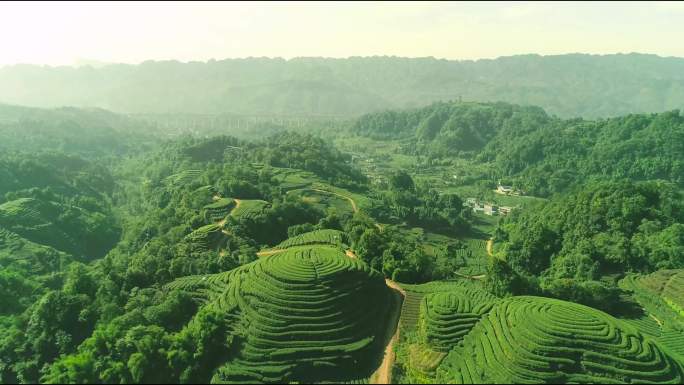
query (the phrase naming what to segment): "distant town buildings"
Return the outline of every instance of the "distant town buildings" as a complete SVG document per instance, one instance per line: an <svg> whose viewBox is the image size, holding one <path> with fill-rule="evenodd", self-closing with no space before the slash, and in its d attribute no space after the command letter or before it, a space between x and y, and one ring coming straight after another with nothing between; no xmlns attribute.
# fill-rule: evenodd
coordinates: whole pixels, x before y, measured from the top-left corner
<svg viewBox="0 0 684 385"><path fill-rule="evenodd" d="M489 202L480 202L475 198L466 198L464 205L468 207L471 207L474 213L482 213L491 216L502 215L504 216L509 214L514 208L509 206L499 206L493 203Z"/></svg>

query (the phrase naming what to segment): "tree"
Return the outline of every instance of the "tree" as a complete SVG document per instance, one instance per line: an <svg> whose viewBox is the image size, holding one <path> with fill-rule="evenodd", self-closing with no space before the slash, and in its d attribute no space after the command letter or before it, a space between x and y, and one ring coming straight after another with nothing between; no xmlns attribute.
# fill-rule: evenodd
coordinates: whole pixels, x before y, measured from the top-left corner
<svg viewBox="0 0 684 385"><path fill-rule="evenodd" d="M399 171L395 172L390 176L390 185L393 189L401 191L411 191L415 190L415 185L413 180L411 176L404 170Z"/></svg>

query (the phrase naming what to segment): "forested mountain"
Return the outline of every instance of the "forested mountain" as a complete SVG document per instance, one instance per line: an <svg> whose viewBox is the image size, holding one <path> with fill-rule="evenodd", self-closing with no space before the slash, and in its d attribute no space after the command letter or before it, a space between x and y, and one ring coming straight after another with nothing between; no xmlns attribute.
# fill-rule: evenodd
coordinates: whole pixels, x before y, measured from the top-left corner
<svg viewBox="0 0 684 385"><path fill-rule="evenodd" d="M167 137L165 133L158 131L153 127L140 121L131 119L124 115L96 108L85 109L69 107L51 109L33 108L22 106L0 104L0 150L6 152L18 150L25 151L40 151L47 149L66 152L70 155L77 154L88 157L101 157L127 154L137 150L148 148L154 142Z"/></svg>
<svg viewBox="0 0 684 385"><path fill-rule="evenodd" d="M350 116L391 108L418 107L442 100L504 101L519 104L540 106L551 114L563 117L607 117L640 112L660 112L684 107L684 59L641 54L595 55L570 54L553 56L525 55L473 61L438 60L433 58L353 57L345 59L313 58L278 59L254 58L182 63L174 61L147 62L137 65L116 64L99 67L45 67L29 65L8 66L0 69L0 102L45 107L75 106L104 108L125 113L226 113L256 115L327 115Z"/></svg>
<svg viewBox="0 0 684 385"><path fill-rule="evenodd" d="M461 158L489 166L491 179L509 181L516 187L535 195L547 196L592 178L603 179L628 178L634 180L664 179L680 185L684 184L684 118L678 110L656 114L634 114L615 118L591 120L577 119L563 119L550 116L538 107L524 107L502 103L438 103L419 109L404 111L390 111L362 116L356 121L352 131L360 135L380 140L391 139L401 140L403 153L424 156L436 163L456 163L454 159Z"/></svg>

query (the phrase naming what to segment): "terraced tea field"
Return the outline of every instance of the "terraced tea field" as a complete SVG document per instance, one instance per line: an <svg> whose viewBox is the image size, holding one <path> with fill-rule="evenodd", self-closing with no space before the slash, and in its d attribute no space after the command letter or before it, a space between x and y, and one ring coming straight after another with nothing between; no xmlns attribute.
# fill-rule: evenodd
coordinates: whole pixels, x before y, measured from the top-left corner
<svg viewBox="0 0 684 385"><path fill-rule="evenodd" d="M415 329L418 323L420 310L420 303L425 294L410 290L405 290L406 293L400 318L400 327L405 330L410 331Z"/></svg>
<svg viewBox="0 0 684 385"><path fill-rule="evenodd" d="M221 225L211 224L199 228L186 236L184 241L191 245L193 251L203 251L216 250L221 247L225 240Z"/></svg>
<svg viewBox="0 0 684 385"><path fill-rule="evenodd" d="M680 330L684 330L684 269L677 270L662 270L646 275L632 275L627 277L620 282L620 286L624 289L632 291L635 299L650 313L654 315L665 328L670 328Z"/></svg>
<svg viewBox="0 0 684 385"><path fill-rule="evenodd" d="M235 207L230 213L230 216L235 218L242 219L249 219L256 216L260 215L266 208L270 207L270 203L262 200L240 200L240 204Z"/></svg>
<svg viewBox="0 0 684 385"><path fill-rule="evenodd" d="M180 172L176 174L171 175L164 180L168 185L177 186L187 184L191 182L197 178L201 174L201 170L193 169L185 170Z"/></svg>
<svg viewBox="0 0 684 385"><path fill-rule="evenodd" d="M486 273L489 258L486 247L487 241L484 239L465 239L466 247L467 248L458 250L458 258L463 259L465 266L459 269L458 272L463 275L470 276L479 276Z"/></svg>
<svg viewBox="0 0 684 385"><path fill-rule="evenodd" d="M401 284L402 289L406 292L400 320L400 325L402 329L408 332L416 330L420 316L421 302L426 295L439 292L447 292L452 290L456 290L473 285L479 288L478 284L471 283L465 280L459 280L455 281L435 281L423 284L416 285L408 284Z"/></svg>
<svg viewBox="0 0 684 385"><path fill-rule="evenodd" d="M667 350L678 358L680 362L684 362L684 331L678 330L671 330L662 331L660 335L656 340Z"/></svg>
<svg viewBox="0 0 684 385"><path fill-rule="evenodd" d="M419 327L421 336L425 343L436 351L447 352L463 339L481 318L485 314L494 306L498 299L483 290L470 287L458 287L446 292L437 292L426 295L421 302Z"/></svg>
<svg viewBox="0 0 684 385"><path fill-rule="evenodd" d="M437 380L448 383L680 383L684 380L684 369L679 362L652 339L641 334L632 327L602 312L585 306L563 301L538 297L513 297L498 303L465 337L462 344L451 351L437 370Z"/></svg>
<svg viewBox="0 0 684 385"><path fill-rule="evenodd" d="M458 263L457 276L481 276L486 274L487 267L489 259L486 249L486 240L482 238L462 238L454 236L448 236L427 231L421 228L417 227L409 230L412 233L419 237L423 238L423 245L425 252L433 258L443 252L445 246L455 242L462 243L462 248L458 248L449 256L454 259Z"/></svg>
<svg viewBox="0 0 684 385"><path fill-rule="evenodd" d="M24 226L39 225L44 223L47 221L43 217L58 215L56 211L51 209L48 205L38 200L31 198L21 198L15 200L6 202L0 205L0 220L8 224L20 224Z"/></svg>
<svg viewBox="0 0 684 385"><path fill-rule="evenodd" d="M427 377L434 377L435 370L439 367L439 365L446 355L446 353L433 350L426 346L421 344L413 344L408 347L409 351L409 364L412 370L416 370Z"/></svg>
<svg viewBox="0 0 684 385"><path fill-rule="evenodd" d="M70 230L80 230L79 226L87 226L90 214L75 206L65 206L59 203L31 198L20 198L0 204L0 226L30 241L48 246L67 253L83 253L84 241L73 236ZM73 213L77 211L84 216L74 221L67 226L59 220L67 219L62 215L70 211Z"/></svg>
<svg viewBox="0 0 684 385"><path fill-rule="evenodd" d="M237 341L233 336L240 336L227 359L216 371L211 382L276 383L299 382L364 382L380 362L391 294L380 273L371 269L360 260L347 257L340 248L319 245L311 247L296 247L238 268L230 272L213 275L182 278L168 285L168 289L181 289L191 293L206 306L212 306L222 310L233 320L232 327L226 336L226 341Z"/></svg>
<svg viewBox="0 0 684 385"><path fill-rule="evenodd" d="M326 229L318 230L310 232L304 233L286 240L273 248L276 249L285 249L296 246L315 245L327 245L342 246L346 238L344 233L338 230Z"/></svg>
<svg viewBox="0 0 684 385"><path fill-rule="evenodd" d="M364 210L368 209L371 205L371 199L365 195L353 192L343 188L338 187L323 183L318 182L313 184L311 188L316 191L332 194L342 198L348 200L350 204L353 211L356 212L360 210Z"/></svg>
<svg viewBox="0 0 684 385"><path fill-rule="evenodd" d="M231 198L221 198L214 202L214 203L204 206L203 210L206 221L216 222L220 221L227 217L236 204L235 200Z"/></svg>

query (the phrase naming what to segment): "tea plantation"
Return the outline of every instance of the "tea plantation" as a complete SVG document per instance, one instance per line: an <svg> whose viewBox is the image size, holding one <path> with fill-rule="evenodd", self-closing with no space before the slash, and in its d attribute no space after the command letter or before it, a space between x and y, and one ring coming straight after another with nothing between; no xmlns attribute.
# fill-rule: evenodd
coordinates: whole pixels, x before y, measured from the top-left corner
<svg viewBox="0 0 684 385"><path fill-rule="evenodd" d="M215 224L211 224L199 228L186 236L184 241L191 245L191 249L195 251L203 251L214 250L220 247L223 242L225 237L221 230L220 226Z"/></svg>
<svg viewBox="0 0 684 385"><path fill-rule="evenodd" d="M677 270L662 270L646 275L631 275L619 282L622 288L632 292L634 298L643 308L646 314L638 321L627 320L643 333L653 336L661 345L679 358L684 363L684 270Z"/></svg>
<svg viewBox="0 0 684 385"><path fill-rule="evenodd" d="M648 309L661 318L663 322L672 323L672 326L680 329L684 329L684 269L676 270L660 270L647 275L632 275L622 280L621 284L623 288L633 291L636 298L640 302Z"/></svg>
<svg viewBox="0 0 684 385"><path fill-rule="evenodd" d="M421 303L420 320L419 324L421 334L426 343L435 350L444 352L448 351L467 335L484 314L488 312L496 302L497 298L482 290L464 287L452 289L448 292L438 292L430 294L424 297Z"/></svg>
<svg viewBox="0 0 684 385"><path fill-rule="evenodd" d="M270 206L270 203L262 200L240 200L240 202L230 213L231 216L236 218L243 219L248 219L252 217L258 216L266 208Z"/></svg>
<svg viewBox="0 0 684 385"><path fill-rule="evenodd" d="M293 248L225 273L205 276L186 277L167 285L167 289L181 289L191 293L206 306L217 307L233 321L225 341L232 341L231 353L215 372L212 382L248 383L261 382L265 383L339 381L356 381L368 377L377 366L383 349L382 338L386 328L390 293L381 274L357 259L348 258L339 248L325 246Z"/></svg>
<svg viewBox="0 0 684 385"><path fill-rule="evenodd" d="M184 170L178 173L165 178L165 182L170 186L178 186L182 185L187 184L195 179L200 176L202 170L192 169Z"/></svg>
<svg viewBox="0 0 684 385"><path fill-rule="evenodd" d="M548 298L520 296L505 300L496 305L473 329L464 339L462 344L450 352L437 371L437 380L447 383L681 383L684 379L684 367L653 340L643 335L630 326L598 310L577 304Z"/></svg>
<svg viewBox="0 0 684 385"><path fill-rule="evenodd" d="M204 215L206 220L213 222L220 221L226 217L227 217L235 205L235 201L230 198L220 198L215 202L211 204L204 206Z"/></svg>
<svg viewBox="0 0 684 385"><path fill-rule="evenodd" d="M345 239L345 234L341 231L329 229L324 229L318 230L301 234L297 236L287 239L275 247L275 249L284 249L296 246L313 245L317 244L324 245L334 245L341 246Z"/></svg>

